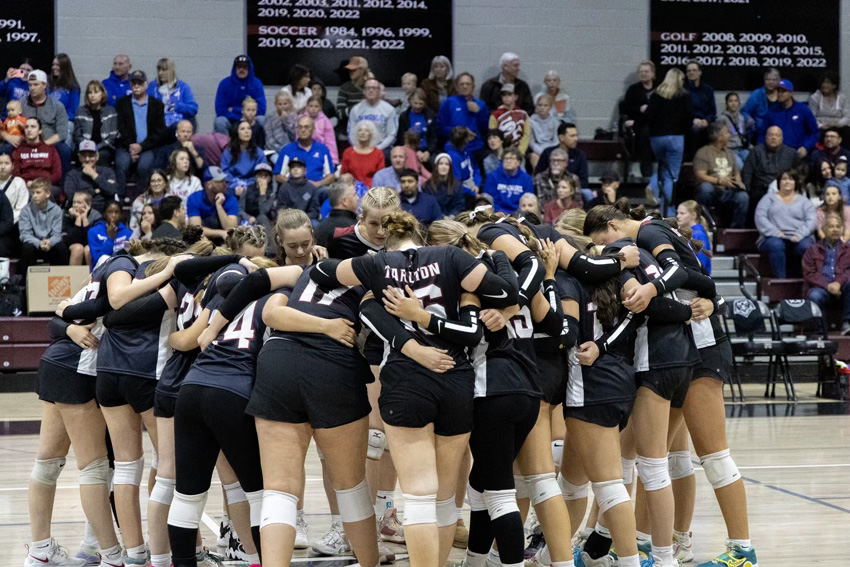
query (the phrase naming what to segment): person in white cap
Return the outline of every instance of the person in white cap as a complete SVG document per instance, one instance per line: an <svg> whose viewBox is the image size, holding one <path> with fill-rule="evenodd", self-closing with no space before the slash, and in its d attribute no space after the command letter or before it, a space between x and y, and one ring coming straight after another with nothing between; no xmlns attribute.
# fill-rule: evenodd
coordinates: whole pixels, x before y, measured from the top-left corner
<svg viewBox="0 0 850 567"><path fill-rule="evenodd" d="M47 94L47 74L38 68L28 74L29 94L23 102L23 116L27 118L36 117L41 121L43 139L45 144L53 146L59 154L62 165L62 173L64 177L70 170L71 150L64 142L68 129L68 119L66 110L62 104Z"/></svg>
<svg viewBox="0 0 850 567"><path fill-rule="evenodd" d="M67 203L71 203L75 193L82 191L88 192L92 198L91 204L93 209L103 213L108 202L114 200L118 188L115 173L110 167L96 165L99 157L96 143L91 140L81 140L78 149L78 155L81 168L70 171L66 177L63 188Z"/></svg>

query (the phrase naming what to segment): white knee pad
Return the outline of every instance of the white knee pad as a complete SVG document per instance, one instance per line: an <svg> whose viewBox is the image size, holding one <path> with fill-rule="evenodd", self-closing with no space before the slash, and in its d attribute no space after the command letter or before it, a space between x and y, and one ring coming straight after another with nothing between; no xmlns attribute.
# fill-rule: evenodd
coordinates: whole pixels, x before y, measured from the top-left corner
<svg viewBox="0 0 850 567"><path fill-rule="evenodd" d="M525 476L525 480L528 485L528 494L532 504L535 506L547 500L561 495L561 491L556 479L555 472L536 475Z"/></svg>
<svg viewBox="0 0 850 567"><path fill-rule="evenodd" d="M222 485L224 487L226 500L228 505L231 505L247 501L246 493L242 489L241 485L238 481L234 483Z"/></svg>
<svg viewBox="0 0 850 567"><path fill-rule="evenodd" d="M158 453L156 449L154 447L151 463L151 468L154 469L158 469Z"/></svg>
<svg viewBox="0 0 850 567"><path fill-rule="evenodd" d="M469 501L471 509L474 512L487 510L487 506L482 493L474 489L471 485L467 484L467 497Z"/></svg>
<svg viewBox="0 0 850 567"><path fill-rule="evenodd" d="M174 491L173 498L169 512L167 523L174 526L189 529L197 529L202 515L207 498L209 492L193 495L187 495Z"/></svg>
<svg viewBox="0 0 850 567"><path fill-rule="evenodd" d="M556 467L560 467L562 459L564 446L564 440L556 440L551 442L551 446L553 461Z"/></svg>
<svg viewBox="0 0 850 567"><path fill-rule="evenodd" d="M339 512L343 522L355 522L360 521L375 515L375 510L368 484L363 480L357 485L349 489L339 490L335 490Z"/></svg>
<svg viewBox="0 0 850 567"><path fill-rule="evenodd" d="M589 483L582 485L575 485L568 481L560 473L557 478L557 482L564 500L569 501L582 499L588 497L588 489Z"/></svg>
<svg viewBox="0 0 850 567"><path fill-rule="evenodd" d="M634 478L634 472L636 463L635 459L627 459L621 457L621 463L623 474L623 481L624 485L629 485L633 482Z"/></svg>
<svg viewBox="0 0 850 567"><path fill-rule="evenodd" d="M387 446L386 438L384 432L376 429L370 429L369 432L368 439L367 458L374 460L380 460Z"/></svg>
<svg viewBox="0 0 850 567"><path fill-rule="evenodd" d="M273 524L284 524L289 525L295 528L297 519L297 509L298 497L288 493L266 489L263 491L262 502L262 511L260 524L260 528Z"/></svg>
<svg viewBox="0 0 850 567"><path fill-rule="evenodd" d="M519 509L516 500L516 490L504 490L492 491L486 490L483 495L487 508L490 519L494 520L502 516L515 512L519 513Z"/></svg>
<svg viewBox="0 0 850 567"><path fill-rule="evenodd" d="M654 458L639 456L637 458L637 467L639 476L644 485L646 491L656 491L670 486L671 482L666 458Z"/></svg>
<svg viewBox="0 0 850 567"><path fill-rule="evenodd" d="M80 485L90 485L107 484L109 471L108 458L104 456L89 463L87 466L80 470L79 481Z"/></svg>
<svg viewBox="0 0 850 567"><path fill-rule="evenodd" d="M733 483L741 478L739 471L730 455L730 449L717 452L700 457L700 462L705 471L706 476L713 488L718 489Z"/></svg>
<svg viewBox="0 0 850 567"><path fill-rule="evenodd" d="M671 480L679 480L695 474L691 456L689 451L676 451L668 453L668 468Z"/></svg>
<svg viewBox="0 0 850 567"><path fill-rule="evenodd" d="M152 501L158 502L165 505L171 505L175 490L176 480L155 476L155 484L150 494L149 499Z"/></svg>
<svg viewBox="0 0 850 567"><path fill-rule="evenodd" d="M55 486L58 478L67 460L63 457L54 459L36 460L35 461L31 474L32 479L41 484L51 486Z"/></svg>
<svg viewBox="0 0 850 567"><path fill-rule="evenodd" d="M115 471L113 481L113 485L133 485L140 486L144 468L144 455L138 459L134 461L125 462L121 461L115 461Z"/></svg>
<svg viewBox="0 0 850 567"><path fill-rule="evenodd" d="M443 527L450 526L456 523L458 518L457 508L455 504L455 498L453 497L448 499L436 502L436 521L438 527Z"/></svg>
<svg viewBox="0 0 850 567"><path fill-rule="evenodd" d="M404 526L419 524L437 523L436 500L436 494L424 495L425 496L407 494L403 494L405 504L403 522Z"/></svg>
<svg viewBox="0 0 850 567"><path fill-rule="evenodd" d="M620 479L591 483L599 509L600 516L610 509L622 503L630 501L630 496L624 485Z"/></svg>
<svg viewBox="0 0 850 567"><path fill-rule="evenodd" d="M253 527L260 526L262 515L262 511L264 492L262 489L257 491L245 493L246 499L249 504L249 511L250 525Z"/></svg>
<svg viewBox="0 0 850 567"><path fill-rule="evenodd" d="M530 498L529 486L526 481L526 477L519 475L514 475L514 480L517 500L526 499Z"/></svg>

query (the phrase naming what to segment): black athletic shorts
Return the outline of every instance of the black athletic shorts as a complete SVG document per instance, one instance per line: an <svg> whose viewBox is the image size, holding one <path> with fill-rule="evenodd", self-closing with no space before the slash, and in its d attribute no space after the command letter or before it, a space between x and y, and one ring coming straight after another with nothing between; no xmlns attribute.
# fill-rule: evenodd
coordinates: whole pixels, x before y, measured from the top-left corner
<svg viewBox="0 0 850 567"><path fill-rule="evenodd" d="M103 371L99 371L97 375L96 398L101 407L115 407L129 404L133 409L135 413L142 413L154 407L154 400L157 381L154 379L123 375Z"/></svg>
<svg viewBox="0 0 850 567"><path fill-rule="evenodd" d="M435 434L443 436L451 436L471 432L473 425L474 371L470 366L440 374L431 372L412 360L401 360L388 363L382 368L380 376L381 388L379 403L380 414L384 422L392 426L416 428L423 428L429 423L433 423Z"/></svg>
<svg viewBox="0 0 850 567"><path fill-rule="evenodd" d="M39 366L37 378L37 392L40 400L55 403L60 403L74 405L82 405L95 398L96 390L96 377L75 372L42 359Z"/></svg>
<svg viewBox="0 0 850 567"><path fill-rule="evenodd" d="M618 426L620 431L626 428L634 404L634 400L622 401L603 404L577 407L564 406L564 414L565 418L573 418L584 422L593 424L608 428Z"/></svg>
<svg viewBox="0 0 850 567"><path fill-rule="evenodd" d="M177 398L164 395L156 391L154 401L154 417L170 418L174 418Z"/></svg>
<svg viewBox="0 0 850 567"><path fill-rule="evenodd" d="M557 405L562 404L565 400L569 377L567 369L568 365L565 352L543 352L537 351L536 356L538 372L537 385L543 394L543 400L551 405Z"/></svg>
<svg viewBox="0 0 850 567"><path fill-rule="evenodd" d="M724 341L715 345L699 349L699 353L701 357L701 362L696 365L693 372L693 379L708 377L718 380L724 383L729 382L733 366L733 356L731 347L728 341Z"/></svg>
<svg viewBox="0 0 850 567"><path fill-rule="evenodd" d="M669 401L672 408L682 408L692 377L693 367L673 367L640 372L636 373L637 388L646 387L664 399Z"/></svg>
<svg viewBox="0 0 850 567"><path fill-rule="evenodd" d="M343 364L324 355L321 351L292 340L271 339L263 347L257 360L257 376L246 411L250 415L271 421L291 423L309 423L313 429L338 427L358 420L370 414L371 408L366 387L366 379L372 372L361 358L359 365Z"/></svg>

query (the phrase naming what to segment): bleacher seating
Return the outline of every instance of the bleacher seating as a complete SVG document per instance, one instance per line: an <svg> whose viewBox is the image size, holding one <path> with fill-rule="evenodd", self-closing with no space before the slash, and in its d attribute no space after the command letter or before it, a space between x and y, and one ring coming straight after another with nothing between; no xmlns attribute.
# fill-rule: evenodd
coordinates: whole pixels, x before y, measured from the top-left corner
<svg viewBox="0 0 850 567"><path fill-rule="evenodd" d="M29 371L37 369L42 355L50 342L48 327L49 317L0 317L0 367L0 371L6 372Z"/></svg>

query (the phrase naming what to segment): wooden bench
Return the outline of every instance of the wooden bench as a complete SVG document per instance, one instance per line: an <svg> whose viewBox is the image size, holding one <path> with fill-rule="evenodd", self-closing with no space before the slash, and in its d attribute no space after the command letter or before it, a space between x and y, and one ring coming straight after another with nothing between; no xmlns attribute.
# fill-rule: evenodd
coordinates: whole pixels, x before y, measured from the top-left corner
<svg viewBox="0 0 850 567"><path fill-rule="evenodd" d="M32 371L37 369L42 355L51 342L48 331L48 324L51 317L0 317L0 368L2 372Z"/></svg>

